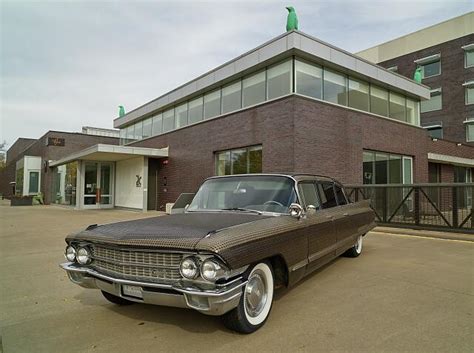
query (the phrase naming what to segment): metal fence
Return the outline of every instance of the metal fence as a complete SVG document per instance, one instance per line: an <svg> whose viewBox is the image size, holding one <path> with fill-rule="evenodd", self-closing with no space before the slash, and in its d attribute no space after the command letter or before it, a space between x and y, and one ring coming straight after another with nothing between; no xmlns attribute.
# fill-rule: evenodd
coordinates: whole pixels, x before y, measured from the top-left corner
<svg viewBox="0 0 474 353"><path fill-rule="evenodd" d="M347 196L353 201L358 201L364 199L370 199L371 206L374 210L376 215L376 222L382 225L439 230L474 233L473 199L474 193L474 183L440 183L436 184L409 184L359 185L346 185Z"/></svg>

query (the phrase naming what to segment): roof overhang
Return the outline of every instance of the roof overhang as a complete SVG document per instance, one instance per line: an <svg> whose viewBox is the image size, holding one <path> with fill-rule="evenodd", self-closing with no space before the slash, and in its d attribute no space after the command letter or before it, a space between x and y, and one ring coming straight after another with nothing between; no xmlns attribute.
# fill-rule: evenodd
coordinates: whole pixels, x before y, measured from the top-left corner
<svg viewBox="0 0 474 353"><path fill-rule="evenodd" d="M156 158L168 157L168 148L157 149L140 147L122 146L102 144L98 144L72 154L56 161L50 161L49 166L53 167L79 160L102 161L108 161L110 162L123 160L142 156Z"/></svg>
<svg viewBox="0 0 474 353"><path fill-rule="evenodd" d="M189 82L129 112L125 115L114 120L114 128L122 128L151 115L159 111L193 98L209 90L220 87L224 84L282 59L296 54L330 66L344 72L383 86L407 95L421 99L430 99L429 87L418 83L409 78L390 71L358 56L299 31L291 31L283 34L244 54Z"/></svg>
<svg viewBox="0 0 474 353"><path fill-rule="evenodd" d="M440 154L434 153L428 153L428 159L430 162L434 162L446 164L451 164L463 166L474 167L474 159L458 157Z"/></svg>

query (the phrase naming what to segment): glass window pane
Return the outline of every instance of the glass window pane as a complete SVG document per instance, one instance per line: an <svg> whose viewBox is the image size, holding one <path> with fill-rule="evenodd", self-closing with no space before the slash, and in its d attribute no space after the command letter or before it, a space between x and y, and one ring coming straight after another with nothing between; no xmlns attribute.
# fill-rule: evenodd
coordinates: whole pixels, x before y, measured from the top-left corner
<svg viewBox="0 0 474 353"><path fill-rule="evenodd" d="M388 116L388 91L382 88L372 85L370 87L370 109L372 113L384 116Z"/></svg>
<svg viewBox="0 0 474 353"><path fill-rule="evenodd" d="M151 119L153 120L152 127L152 135L155 136L162 133L163 127L162 115L161 113L156 115Z"/></svg>
<svg viewBox="0 0 474 353"><path fill-rule="evenodd" d="M225 151L227 152L222 152L217 154L217 175L230 175L231 173L230 151Z"/></svg>
<svg viewBox="0 0 474 353"><path fill-rule="evenodd" d="M251 173L261 173L262 171L262 148L263 147L259 146L257 147L253 147L249 148L249 168L248 172Z"/></svg>
<svg viewBox="0 0 474 353"><path fill-rule="evenodd" d="M296 92L303 95L319 99L322 99L322 68L318 66L310 64L297 60L295 62L295 69L296 75L295 80L296 88Z"/></svg>
<svg viewBox="0 0 474 353"><path fill-rule="evenodd" d="M152 136L152 118L147 118L149 119L144 120L143 125L143 138L146 138Z"/></svg>
<svg viewBox="0 0 474 353"><path fill-rule="evenodd" d="M353 108L365 111L369 111L369 84L365 82L358 80L350 78L349 81L349 93L348 91L349 106Z"/></svg>
<svg viewBox="0 0 474 353"><path fill-rule="evenodd" d="M363 153L363 184L374 184L375 182L374 168L375 168L375 152L365 151Z"/></svg>
<svg viewBox="0 0 474 353"><path fill-rule="evenodd" d="M474 122L470 123L467 123L466 126L466 132L467 142L473 142L474 140Z"/></svg>
<svg viewBox="0 0 474 353"><path fill-rule="evenodd" d="M305 208L310 205L311 205L319 209L320 207L319 199L317 193L315 184L310 182L302 182L298 184L299 192L303 199L303 205Z"/></svg>
<svg viewBox="0 0 474 353"><path fill-rule="evenodd" d="M443 128L441 127L435 127L437 128L433 128L427 129L430 136L430 137L435 138L442 139L443 137Z"/></svg>
<svg viewBox="0 0 474 353"><path fill-rule="evenodd" d="M188 107L189 105L188 116L189 124L195 123L201 121L203 118L203 97L199 97L199 98L193 100L189 102Z"/></svg>
<svg viewBox="0 0 474 353"><path fill-rule="evenodd" d="M130 126L126 128L126 133L127 139L126 143L129 143L135 140L134 133L135 125L130 125Z"/></svg>
<svg viewBox="0 0 474 353"><path fill-rule="evenodd" d="M407 121L408 122L414 125L420 126L419 125L420 120L419 115L419 102L409 98L406 98Z"/></svg>
<svg viewBox="0 0 474 353"><path fill-rule="evenodd" d="M142 139L143 135L143 121L140 121L135 124L135 130L134 136L135 134L135 139L138 140Z"/></svg>
<svg viewBox="0 0 474 353"><path fill-rule="evenodd" d="M474 86L469 86L471 87L466 87L466 104L474 104Z"/></svg>
<svg viewBox="0 0 474 353"><path fill-rule="evenodd" d="M267 70L267 99L273 99L285 95L289 94L291 92L292 72L292 60L287 61L282 63L275 66L271 67Z"/></svg>
<svg viewBox="0 0 474 353"><path fill-rule="evenodd" d="M421 66L422 68L422 78L427 78L433 76L440 75L441 65L440 61L434 61L436 62L429 63Z"/></svg>
<svg viewBox="0 0 474 353"><path fill-rule="evenodd" d="M244 79L242 84L243 86L243 107L251 106L265 101L265 71L260 72Z"/></svg>
<svg viewBox="0 0 474 353"><path fill-rule="evenodd" d="M346 79L344 75L325 69L324 70L324 100L335 103L343 105L347 105Z"/></svg>
<svg viewBox="0 0 474 353"><path fill-rule="evenodd" d="M334 184L330 182L323 182L319 184L320 186L319 190L322 200L322 207L324 208L328 208L337 206L336 196L335 195L333 186Z"/></svg>
<svg viewBox="0 0 474 353"><path fill-rule="evenodd" d="M222 88L222 114L237 110L241 108L241 81L239 81Z"/></svg>
<svg viewBox="0 0 474 353"><path fill-rule="evenodd" d="M165 111L163 114L163 132L167 132L173 130L175 125L175 120L174 109L172 109Z"/></svg>
<svg viewBox="0 0 474 353"><path fill-rule="evenodd" d="M342 188L337 184L334 184L334 187L337 201L338 205L343 205L347 204L347 201Z"/></svg>
<svg viewBox="0 0 474 353"><path fill-rule="evenodd" d="M175 108L176 120L176 128L179 128L187 125L188 123L188 118L187 103L185 103Z"/></svg>
<svg viewBox="0 0 474 353"><path fill-rule="evenodd" d="M474 66L474 50L469 50L465 51L465 68Z"/></svg>
<svg viewBox="0 0 474 353"><path fill-rule="evenodd" d="M122 145L126 143L126 130L127 129L123 128L121 129L120 130L120 145Z"/></svg>
<svg viewBox="0 0 474 353"><path fill-rule="evenodd" d="M412 158L410 157L403 157L403 183L406 184L412 184L413 182L412 162Z"/></svg>
<svg viewBox="0 0 474 353"><path fill-rule="evenodd" d="M390 98L389 113L391 118L396 119L402 121L406 121L405 102L405 97L402 95L392 92L390 92Z"/></svg>
<svg viewBox="0 0 474 353"><path fill-rule="evenodd" d="M232 174L246 174L247 172L247 149L240 149L231 151L232 169Z"/></svg>
<svg viewBox="0 0 474 353"><path fill-rule="evenodd" d="M421 113L432 111L441 110L442 108L442 96L441 92L433 92L431 93L431 97L429 100L421 101L421 104L420 109Z"/></svg>
<svg viewBox="0 0 474 353"><path fill-rule="evenodd" d="M39 189L39 172L30 172L29 175L29 193L38 193Z"/></svg>
<svg viewBox="0 0 474 353"><path fill-rule="evenodd" d="M401 184L402 182L402 160L401 156L397 155L390 155L389 164L389 183L394 184Z"/></svg>
<svg viewBox="0 0 474 353"><path fill-rule="evenodd" d="M376 155L375 166L375 184L387 184L388 182L388 154L382 153L378 153L377 151Z"/></svg>
<svg viewBox="0 0 474 353"><path fill-rule="evenodd" d="M222 91L219 90L212 92L204 96L204 119L212 118L221 114L220 112L221 102L220 104L221 96L221 92Z"/></svg>

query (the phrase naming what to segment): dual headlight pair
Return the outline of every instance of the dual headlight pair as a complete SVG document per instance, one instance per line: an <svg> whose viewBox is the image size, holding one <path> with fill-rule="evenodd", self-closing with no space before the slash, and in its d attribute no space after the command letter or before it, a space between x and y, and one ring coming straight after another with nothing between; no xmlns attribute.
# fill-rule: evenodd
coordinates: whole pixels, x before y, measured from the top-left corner
<svg viewBox="0 0 474 353"><path fill-rule="evenodd" d="M187 279L196 279L200 273L202 278L213 283L219 279L224 278L227 274L227 269L214 258L208 258L201 262L198 258L191 256L183 259L180 265L180 272L183 277Z"/></svg>
<svg viewBox="0 0 474 353"><path fill-rule="evenodd" d="M86 265L90 263L92 259L91 260L91 255L89 250L85 247L80 247L76 250L77 249L70 245L66 248L65 252L65 256L68 261L72 262L76 261L80 264L82 265Z"/></svg>

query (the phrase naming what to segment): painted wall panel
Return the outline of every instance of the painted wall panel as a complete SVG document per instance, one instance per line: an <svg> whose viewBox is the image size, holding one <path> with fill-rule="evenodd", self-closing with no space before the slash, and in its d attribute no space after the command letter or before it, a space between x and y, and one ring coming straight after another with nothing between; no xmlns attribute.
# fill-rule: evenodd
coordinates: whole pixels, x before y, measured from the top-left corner
<svg viewBox="0 0 474 353"><path fill-rule="evenodd" d="M116 171L115 206L142 209L143 207L143 188L145 187L143 183L144 167L144 157L139 157L116 162ZM137 187L137 175L140 177L141 185Z"/></svg>

